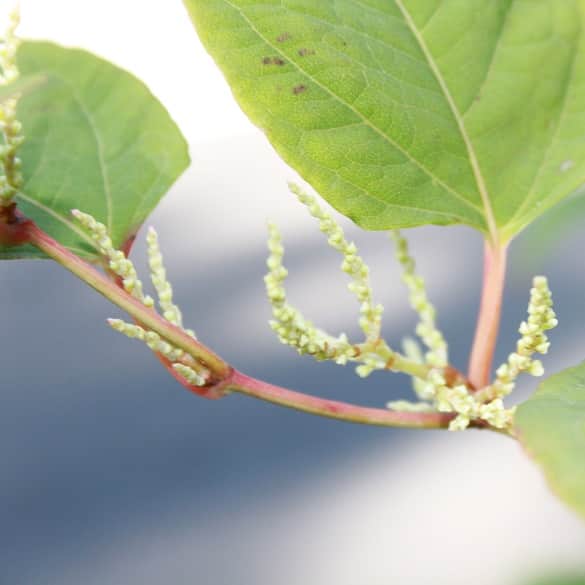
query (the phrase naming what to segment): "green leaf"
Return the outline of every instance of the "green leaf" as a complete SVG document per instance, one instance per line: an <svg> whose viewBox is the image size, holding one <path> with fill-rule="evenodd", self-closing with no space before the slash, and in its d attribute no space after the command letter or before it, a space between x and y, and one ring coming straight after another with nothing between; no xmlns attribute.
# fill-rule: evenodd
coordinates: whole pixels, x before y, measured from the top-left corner
<svg viewBox="0 0 585 585"><path fill-rule="evenodd" d="M23 192L17 196L18 206L44 230L75 253L90 260L98 258L95 249L88 237L73 223L70 212L74 207L89 213L108 226L115 246L119 247L133 235L189 162L186 142L167 112L142 82L123 70L85 51L65 48L47 42L25 42L18 51L18 64L24 78L33 75L44 75L49 82L19 99L18 118L22 122L25 141L19 152L24 180ZM41 253L28 246L14 248L0 248L0 259L41 257Z"/></svg>
<svg viewBox="0 0 585 585"><path fill-rule="evenodd" d="M366 229L384 229L425 224L466 224L505 241L585 181L585 3L581 0L251 0L185 0L202 41L224 73L240 105L255 124L264 129L275 148L332 205Z"/></svg>
<svg viewBox="0 0 585 585"><path fill-rule="evenodd" d="M539 266L551 256L558 251L563 239L573 234L582 227L585 216L585 188L581 187L564 200L543 217L534 222L529 229L524 232L516 245L515 253L522 263L524 269L533 272L539 270Z"/></svg>
<svg viewBox="0 0 585 585"><path fill-rule="evenodd" d="M585 362L577 366L566 370L545 380L531 398L519 406L515 419L516 431L520 440L528 452L542 468L550 485L559 497L583 516L585 516Z"/></svg>

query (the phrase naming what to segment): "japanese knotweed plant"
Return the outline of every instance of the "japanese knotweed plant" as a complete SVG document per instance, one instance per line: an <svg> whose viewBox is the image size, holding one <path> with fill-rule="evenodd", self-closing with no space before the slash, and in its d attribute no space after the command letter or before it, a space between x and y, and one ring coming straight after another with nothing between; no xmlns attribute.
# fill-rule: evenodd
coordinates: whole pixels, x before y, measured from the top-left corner
<svg viewBox="0 0 585 585"><path fill-rule="evenodd" d="M270 325L280 340L302 354L344 365L351 362L361 378L381 369L410 375L414 399L372 408L332 401L279 387L239 372L200 341L184 326L180 309L175 304L154 229L147 234L150 275L159 303L147 295L128 253L142 223L189 162L186 142L164 108L135 77L86 52L39 42L20 42L15 34L19 16L12 15L0 48L0 259L52 258L129 314L130 320L109 320L112 329L145 343L179 382L203 398L218 398L236 392L313 414L372 425L459 430L475 427L499 432L519 440L542 467L560 497L585 516L585 364L546 379L531 399L514 408L504 403L521 373L541 377L545 371L538 356L549 352L548 330L558 325L546 277L535 276L518 341L505 362L491 372L498 331L508 246L523 228L585 183L585 0L262 0L184 0L203 42L222 70L242 108L265 132L277 151L334 207L366 230L386 230L392 238L411 304L419 319L414 338L405 339L402 348L391 347L381 335L383 308L375 299L366 264L340 227L311 194L294 185L289 186L341 259L341 266L359 306L360 340L323 331L286 300L283 244L277 226L269 224L266 288L273 315ZM435 311L408 248L403 229L427 224L444 225L463 224L478 230L485 243L484 285L467 374L450 365L447 341L439 328Z"/></svg>

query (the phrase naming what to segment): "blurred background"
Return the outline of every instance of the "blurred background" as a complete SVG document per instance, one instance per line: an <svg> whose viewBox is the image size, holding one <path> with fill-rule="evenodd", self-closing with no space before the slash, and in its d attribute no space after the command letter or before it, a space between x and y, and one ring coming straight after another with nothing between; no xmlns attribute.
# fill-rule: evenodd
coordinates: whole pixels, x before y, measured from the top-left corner
<svg viewBox="0 0 585 585"><path fill-rule="evenodd" d="M585 525L550 493L540 473L514 441L493 434L398 431L351 425L305 415L235 396L213 402L200 399L176 385L144 347L111 331L104 322L118 310L49 261L0 263L0 303L3 308L0 360L0 584L249 585L340 585L437 584L514 585L580 583L585 571ZM149 220L159 232L175 294L188 322L205 342L243 371L279 384L338 399L380 406L390 399L410 397L406 377L381 374L358 380L351 368L315 363L278 344L268 326L269 311L263 288L267 218L277 222L284 233L291 300L326 330L357 333L357 305L347 291L336 253L329 248L309 216L287 191L286 182L296 178L234 104L228 87L197 40L180 0L104 0L98 2L23 0L21 35L86 48L135 73L163 101L189 140L193 163ZM524 316L532 274L549 275L560 319L545 366L550 374L585 358L585 233L556 218L528 230L512 247L498 360L503 360L515 343L517 326ZM410 230L412 248L436 305L456 365L465 368L478 302L482 261L480 236L466 228ZM340 219L372 268L376 297L385 304L385 335L394 346L415 326L386 235L362 232ZM144 246L135 247L134 258L146 277ZM526 396L536 385L529 378L517 397ZM3 0L2 17L11 5Z"/></svg>

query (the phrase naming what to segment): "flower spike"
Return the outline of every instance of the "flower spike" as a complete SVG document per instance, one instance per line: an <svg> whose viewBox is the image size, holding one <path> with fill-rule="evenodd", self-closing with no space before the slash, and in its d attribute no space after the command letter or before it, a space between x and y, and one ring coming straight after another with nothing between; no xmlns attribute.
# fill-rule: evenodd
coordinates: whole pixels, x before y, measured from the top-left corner
<svg viewBox="0 0 585 585"><path fill-rule="evenodd" d="M173 294L172 287L167 278L162 255L159 244L158 235L154 228L150 227L147 233L147 246L148 258L152 283L157 292L160 307L163 312L163 317L168 321L182 328L182 315L178 306L173 303ZM195 333L189 330L188 332L195 338Z"/></svg>
<svg viewBox="0 0 585 585"><path fill-rule="evenodd" d="M129 337L142 341L154 352L168 361L175 372L191 385L204 386L210 378L211 373L205 365L164 339L156 332L146 329L140 325L128 323L118 319L109 319L108 322L113 329ZM133 263L120 251L114 248L106 227L90 215L74 209L71 214L88 233L99 251L107 261L109 269L122 280L122 284L125 290L149 308L154 308L154 300L149 296L144 294L142 283L139 279ZM167 280L156 232L151 227L147 236L149 264L153 284L159 296L159 303L165 319L180 328L195 339L194 331L183 328L180 309L172 302L172 287Z"/></svg>
<svg viewBox="0 0 585 585"><path fill-rule="evenodd" d="M287 303L284 282L288 273L282 264L284 251L280 234L274 224L269 224L269 235L268 246L270 253L267 263L269 271L265 277L266 289L272 308L274 319L270 324L279 337L281 342L295 347L299 353L312 355L318 360L332 360L342 365L350 361L359 363L355 370L358 376L366 377L376 370L388 370L404 372L416 377L426 377L429 369L427 365L407 358L391 349L379 335L380 319L382 312L382 306L374 307L371 300L371 291L368 278L368 269L358 255L356 247L345 240L341 228L335 224L329 216L320 210L313 198L303 193L298 187L291 185L291 189L308 208L312 215L318 218L322 229L329 237L329 243L344 254L342 268L353 277L349 287L361 301L362 316L360 321L367 340L358 344L351 344L345 334L334 337L317 328L296 309Z"/></svg>
<svg viewBox="0 0 585 585"><path fill-rule="evenodd" d="M402 279L409 289L409 300L412 308L418 313L420 320L415 331L429 349L424 360L433 367L445 367L448 362L448 353L447 344L442 333L436 326L435 318L436 310L428 298L425 287L424 279L415 272L415 261L409 253L407 240L401 234L399 230L393 230L390 234L396 245L396 257L403 269Z"/></svg>
<svg viewBox="0 0 585 585"><path fill-rule="evenodd" d="M107 259L110 270L122 279L124 288L127 292L142 302L149 307L154 307L154 300L148 295L144 295L142 283L138 277L136 270L131 260L128 259L123 252L115 249L109 236L106 226L98 221L90 215L77 210L72 210L72 215L87 232L96 245L100 253Z"/></svg>
<svg viewBox="0 0 585 585"><path fill-rule="evenodd" d="M265 278L266 290L271 305L274 319L269 323L282 343L295 347L300 354L311 354L318 360L332 359L343 366L356 352L355 348L348 342L347 336L343 334L336 338L317 328L296 309L287 303L284 281L288 273L282 262L284 252L279 231L274 224L268 224L269 235L268 246L270 253L267 263L269 271Z"/></svg>
<svg viewBox="0 0 585 585"><path fill-rule="evenodd" d="M519 331L521 337L517 343L516 351L510 354L506 362L497 369L495 382L479 393L482 398L495 399L508 395L514 389L518 375L525 372L537 377L544 375L544 369L541 361L533 358L535 353L546 354L550 345L546 331L556 327L558 323L553 307L552 294L549 288L547 279L543 276L538 276L533 279L533 286L530 292L530 299L528 307L528 318L520 324Z"/></svg>
<svg viewBox="0 0 585 585"><path fill-rule="evenodd" d="M108 323L114 330L123 334L132 339L137 339L143 342L153 351L160 354L170 361L174 362L180 359L185 355L183 351L176 348L164 340L155 332L146 330L139 325L131 324L119 319L108 319Z"/></svg>
<svg viewBox="0 0 585 585"><path fill-rule="evenodd" d="M193 362L188 366L183 363L176 363L180 360L189 359L183 351L175 347L163 339L156 333L152 331L146 330L139 325L131 324L119 319L108 319L108 323L114 330L119 332L132 339L137 339L143 342L154 352L162 356L172 363L173 369L186 379L189 383L198 386L204 386L211 373L200 364Z"/></svg>
<svg viewBox="0 0 585 585"><path fill-rule="evenodd" d="M293 183L289 183L289 188L306 207L314 218L318 220L320 229L328 238L328 243L343 255L342 270L351 277L351 281L348 288L356 297L360 303L360 317L359 324L368 340L374 340L379 338L383 308L380 304L374 304L372 291L369 279L369 269L360 256L355 244L346 240L342 229L329 214L322 210L314 197L302 191L300 187Z"/></svg>
<svg viewBox="0 0 585 585"><path fill-rule="evenodd" d="M206 378L192 368L180 363L176 363L171 367L191 384L195 386L204 386L206 382Z"/></svg>
<svg viewBox="0 0 585 585"><path fill-rule="evenodd" d="M21 162L16 153L24 140L21 123L16 119L17 98L10 98L0 102L0 132L3 140L0 146L0 206L7 206L11 204L16 194L22 186L23 178L20 170ZM15 33L20 21L20 15L17 7L10 15L9 23L3 39L0 44L0 85L6 85L17 79L19 72L16 63L16 54L20 41Z"/></svg>

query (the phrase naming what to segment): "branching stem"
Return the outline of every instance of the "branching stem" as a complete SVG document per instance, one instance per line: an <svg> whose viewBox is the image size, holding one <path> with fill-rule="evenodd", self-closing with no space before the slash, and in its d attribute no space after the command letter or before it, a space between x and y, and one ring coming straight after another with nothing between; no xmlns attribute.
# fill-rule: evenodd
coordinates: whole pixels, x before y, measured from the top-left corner
<svg viewBox="0 0 585 585"><path fill-rule="evenodd" d="M468 378L475 389L480 389L488 385L490 380L490 373L499 330L502 301L505 279L507 252L507 246L494 245L486 239L484 250L484 263L483 286L481 301L476 330L470 358Z"/></svg>
<svg viewBox="0 0 585 585"><path fill-rule="evenodd" d="M230 366L212 351L192 338L179 328L160 317L155 311L145 306L139 301L127 293L88 263L81 259L41 230L32 222L27 226L28 241L104 296L113 303L133 317L141 324L154 331L173 345L182 350L206 365L218 379L224 379L230 371Z"/></svg>
<svg viewBox="0 0 585 585"><path fill-rule="evenodd" d="M208 386L203 388L203 395L209 398L218 398L230 392L234 392L307 413L349 422L379 426L427 429L443 429L448 427L454 415L450 413L426 412L400 412L362 406L320 398L274 385L248 376L234 369L211 350L185 333L134 298L89 264L64 247L30 221L19 215L19 222L23 233L19 234L18 243L25 241L35 246L130 315L139 323L157 333L175 346L183 350L209 368L213 376ZM446 373L453 377L461 376L454 369L447 368ZM482 429L488 426L481 421L471 424Z"/></svg>
<svg viewBox="0 0 585 585"><path fill-rule="evenodd" d="M308 413L349 422L380 426L431 429L447 428L454 415L441 413L395 412L385 409L372 408L320 398L273 385L248 376L234 370L225 383L225 389L236 392L282 406Z"/></svg>

